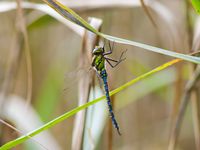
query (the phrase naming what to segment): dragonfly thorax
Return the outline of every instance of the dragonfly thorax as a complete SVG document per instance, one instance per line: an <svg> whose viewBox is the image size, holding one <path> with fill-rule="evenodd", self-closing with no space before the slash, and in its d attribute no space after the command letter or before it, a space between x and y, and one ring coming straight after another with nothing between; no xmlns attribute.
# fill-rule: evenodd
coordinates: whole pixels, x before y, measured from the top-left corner
<svg viewBox="0 0 200 150"><path fill-rule="evenodd" d="M104 52L104 48L100 46L96 46L93 51L93 53L92 51L93 55L102 55Z"/></svg>

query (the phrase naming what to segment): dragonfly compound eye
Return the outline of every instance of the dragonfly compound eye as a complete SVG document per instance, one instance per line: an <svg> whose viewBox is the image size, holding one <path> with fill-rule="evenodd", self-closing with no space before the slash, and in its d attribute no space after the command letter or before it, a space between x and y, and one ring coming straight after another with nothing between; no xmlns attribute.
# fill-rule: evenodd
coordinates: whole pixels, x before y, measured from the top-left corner
<svg viewBox="0 0 200 150"><path fill-rule="evenodd" d="M103 53L103 48L99 46L96 46L94 50L93 49L93 53L94 55L98 55Z"/></svg>

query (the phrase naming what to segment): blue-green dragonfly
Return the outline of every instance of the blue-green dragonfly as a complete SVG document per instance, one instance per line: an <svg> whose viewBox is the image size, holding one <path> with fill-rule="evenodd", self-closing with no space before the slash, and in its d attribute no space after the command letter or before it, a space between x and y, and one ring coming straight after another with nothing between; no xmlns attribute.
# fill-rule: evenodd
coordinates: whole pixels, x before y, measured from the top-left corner
<svg viewBox="0 0 200 150"><path fill-rule="evenodd" d="M118 134L121 135L121 134L118 123L117 122L114 115L110 98L108 85L107 80L107 75L105 63L107 62L112 68L116 67L118 64L124 60L126 59L124 58L122 58L124 54L127 50L122 52L120 57L119 60L115 60L108 57L106 56L109 55L113 52L114 43L113 41L112 48L109 41L109 49L111 49L107 52L105 52L105 47L104 49L105 44L102 48L102 46L96 46L93 51L93 57L92 66L95 70L96 71L98 76L102 79L104 84L104 88L106 96L108 106L111 119L114 126L117 130ZM114 62L115 63L114 65L110 62Z"/></svg>

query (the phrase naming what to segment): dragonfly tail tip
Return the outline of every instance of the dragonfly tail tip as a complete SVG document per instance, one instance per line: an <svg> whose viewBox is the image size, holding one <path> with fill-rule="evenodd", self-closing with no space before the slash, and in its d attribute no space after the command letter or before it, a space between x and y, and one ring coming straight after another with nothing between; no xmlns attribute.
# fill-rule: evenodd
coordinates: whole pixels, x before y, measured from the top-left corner
<svg viewBox="0 0 200 150"><path fill-rule="evenodd" d="M118 131L119 136L123 136L122 135L119 129L117 129L117 133Z"/></svg>

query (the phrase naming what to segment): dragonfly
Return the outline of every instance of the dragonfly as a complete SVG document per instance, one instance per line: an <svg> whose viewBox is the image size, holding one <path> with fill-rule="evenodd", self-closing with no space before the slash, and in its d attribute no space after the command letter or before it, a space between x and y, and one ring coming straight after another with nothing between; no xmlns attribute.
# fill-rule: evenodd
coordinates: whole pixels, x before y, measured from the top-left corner
<svg viewBox="0 0 200 150"><path fill-rule="evenodd" d="M104 42L104 46L96 46L92 52L93 55L92 66L96 72L98 77L100 77L103 81L106 98L109 111L110 116L112 121L113 126L117 129L118 134L121 135L120 129L115 117L115 115L114 115L111 101L109 93L109 89L107 79L108 79L108 75L106 69L106 62L113 68L117 66L119 64L124 60L126 59L122 57L127 50L122 52L120 56L119 60L115 60L108 57L108 55L112 54L114 45L114 41L111 48L111 45L109 41L109 48L110 50L106 52L105 49L105 44Z"/></svg>

